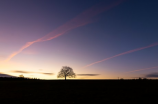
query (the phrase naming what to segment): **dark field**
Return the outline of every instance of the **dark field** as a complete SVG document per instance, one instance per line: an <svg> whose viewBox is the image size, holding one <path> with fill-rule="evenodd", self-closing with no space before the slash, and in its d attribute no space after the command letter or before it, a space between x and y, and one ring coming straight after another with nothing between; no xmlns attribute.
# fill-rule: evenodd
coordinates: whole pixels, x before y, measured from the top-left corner
<svg viewBox="0 0 158 104"><path fill-rule="evenodd" d="M0 100L1 104L54 104L138 104L145 103L150 104L152 103L157 104L158 102L158 80L66 80L68 81L60 80L1 80L0 83Z"/></svg>

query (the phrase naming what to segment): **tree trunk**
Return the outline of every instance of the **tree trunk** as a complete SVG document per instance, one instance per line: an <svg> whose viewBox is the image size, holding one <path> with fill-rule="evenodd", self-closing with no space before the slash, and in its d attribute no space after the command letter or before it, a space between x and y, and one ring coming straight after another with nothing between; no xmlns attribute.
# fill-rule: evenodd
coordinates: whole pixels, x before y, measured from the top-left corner
<svg viewBox="0 0 158 104"><path fill-rule="evenodd" d="M66 81L66 77L65 75L65 79Z"/></svg>

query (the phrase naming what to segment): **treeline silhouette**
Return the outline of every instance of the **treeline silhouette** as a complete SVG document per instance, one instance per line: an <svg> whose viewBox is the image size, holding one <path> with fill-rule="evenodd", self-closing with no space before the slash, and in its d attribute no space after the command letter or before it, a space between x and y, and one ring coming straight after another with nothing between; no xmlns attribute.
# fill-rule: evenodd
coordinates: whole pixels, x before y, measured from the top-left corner
<svg viewBox="0 0 158 104"><path fill-rule="evenodd" d="M41 80L37 78L31 78L19 77L0 77L0 80Z"/></svg>
<svg viewBox="0 0 158 104"><path fill-rule="evenodd" d="M140 78L129 79L125 79L121 78L117 80L158 80L158 79L150 79L144 78L138 77Z"/></svg>
<svg viewBox="0 0 158 104"><path fill-rule="evenodd" d="M144 78L138 77L140 78L129 79L125 79L121 78L117 79L66 79L69 80L75 80L73 81L77 80L75 81L80 80L88 80L86 81L91 80L113 80L117 81L117 80L121 81L134 80L145 80L143 81L147 80L145 81L150 80L158 80L158 79L150 79ZM3 80L43 80L38 78L33 78L19 77L0 77L0 81ZM58 80L58 79L51 79L54 80ZM60 80L62 79L59 79L59 81ZM64 79L63 78L63 80L64 80Z"/></svg>

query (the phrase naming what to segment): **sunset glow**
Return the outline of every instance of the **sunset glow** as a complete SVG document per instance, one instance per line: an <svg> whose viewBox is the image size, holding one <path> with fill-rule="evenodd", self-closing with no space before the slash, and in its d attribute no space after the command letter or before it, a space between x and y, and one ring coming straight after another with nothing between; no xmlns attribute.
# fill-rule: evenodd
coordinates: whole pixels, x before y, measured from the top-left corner
<svg viewBox="0 0 158 104"><path fill-rule="evenodd" d="M15 76L24 75L24 77L47 79L57 79L57 74L63 66L68 66L72 68L77 75L76 79L117 79L118 77L130 79L134 77L148 77L148 75L153 75L153 73L157 73L158 69L157 62L158 64L158 42L157 19L158 17L157 12L158 8L157 6L158 2L156 0L152 2L135 0L91 0L91 2L88 0L6 0L2 0L0 3L0 22L0 49L1 47L0 56L0 73Z"/></svg>

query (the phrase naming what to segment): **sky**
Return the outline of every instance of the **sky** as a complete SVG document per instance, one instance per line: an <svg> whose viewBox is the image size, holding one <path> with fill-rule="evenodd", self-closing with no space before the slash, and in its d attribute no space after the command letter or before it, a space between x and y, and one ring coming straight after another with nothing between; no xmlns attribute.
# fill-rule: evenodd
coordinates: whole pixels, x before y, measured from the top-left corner
<svg viewBox="0 0 158 104"><path fill-rule="evenodd" d="M140 77L145 78L158 78L158 28L157 30L158 24L158 0L83 0L1 0L0 5L0 73L15 76L24 75L24 77L46 79L57 79L57 75L63 66L70 66L77 75L75 79L119 79L117 78L131 79Z"/></svg>

